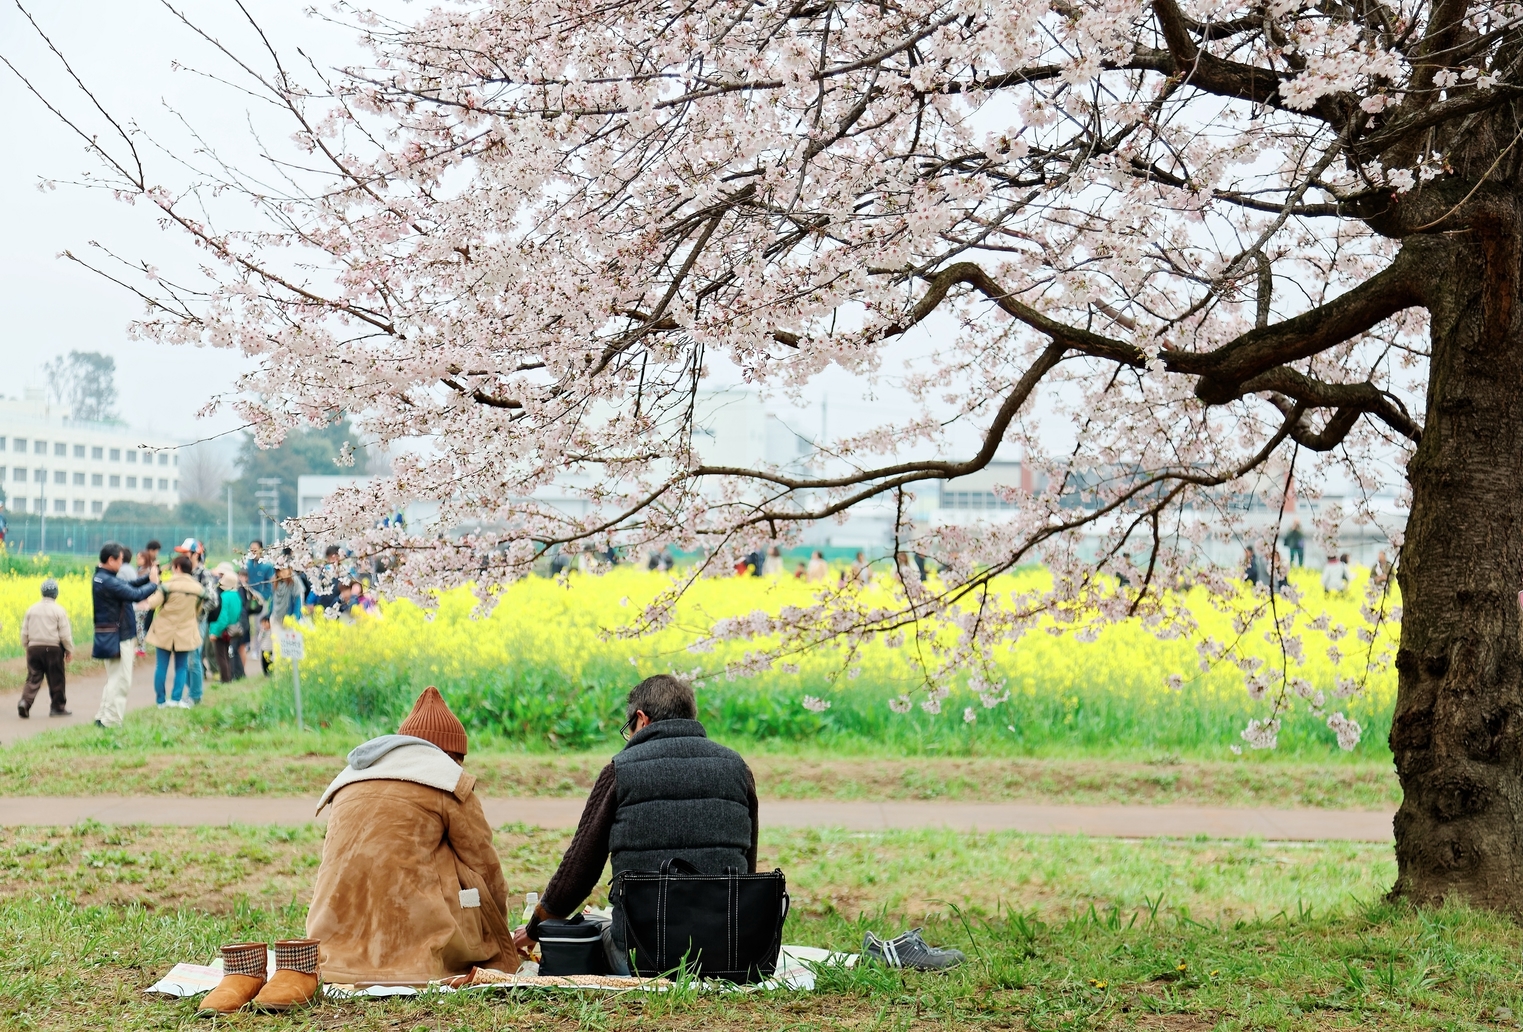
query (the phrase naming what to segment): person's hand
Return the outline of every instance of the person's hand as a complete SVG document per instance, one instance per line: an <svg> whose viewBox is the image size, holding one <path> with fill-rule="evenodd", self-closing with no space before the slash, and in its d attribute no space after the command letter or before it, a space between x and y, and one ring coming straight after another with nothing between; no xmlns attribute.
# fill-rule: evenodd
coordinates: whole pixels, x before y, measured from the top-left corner
<svg viewBox="0 0 1523 1032"><path fill-rule="evenodd" d="M70 661L72 657L72 653L66 650L63 654L63 661L66 665Z"/></svg>
<svg viewBox="0 0 1523 1032"><path fill-rule="evenodd" d="M530 939L527 933L527 926L521 926L513 930L512 936L514 944L520 954L526 957L530 957L533 947L533 940Z"/></svg>

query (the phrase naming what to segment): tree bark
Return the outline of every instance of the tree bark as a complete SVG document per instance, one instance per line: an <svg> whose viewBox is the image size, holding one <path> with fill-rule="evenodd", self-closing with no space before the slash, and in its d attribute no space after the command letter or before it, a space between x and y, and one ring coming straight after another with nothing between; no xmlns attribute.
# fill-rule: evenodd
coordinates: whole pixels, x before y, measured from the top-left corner
<svg viewBox="0 0 1523 1032"><path fill-rule="evenodd" d="M1523 586L1523 335L1514 303L1518 279L1517 219L1473 221L1471 232L1423 243L1430 255L1428 297L1432 349L1424 430L1409 467L1412 507L1398 571L1404 610L1397 658L1398 694L1390 741L1404 797L1394 823L1399 876L1390 896L1430 906L1451 898L1523 915L1523 669L1518 592Z"/></svg>

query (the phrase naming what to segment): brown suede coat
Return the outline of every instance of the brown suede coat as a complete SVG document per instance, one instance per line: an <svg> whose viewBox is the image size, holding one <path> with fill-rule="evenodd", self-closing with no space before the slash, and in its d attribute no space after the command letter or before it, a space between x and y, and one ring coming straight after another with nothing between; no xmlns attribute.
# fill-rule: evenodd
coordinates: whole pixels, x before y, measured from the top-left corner
<svg viewBox="0 0 1523 1032"><path fill-rule="evenodd" d="M468 973L473 965L513 972L519 964L507 918L507 887L471 774L462 773L453 793L409 781L371 780L345 785L335 794L306 927L308 936L321 940L320 959L323 980L334 983L419 985L455 974ZM478 889L480 907L462 907L461 889Z"/></svg>

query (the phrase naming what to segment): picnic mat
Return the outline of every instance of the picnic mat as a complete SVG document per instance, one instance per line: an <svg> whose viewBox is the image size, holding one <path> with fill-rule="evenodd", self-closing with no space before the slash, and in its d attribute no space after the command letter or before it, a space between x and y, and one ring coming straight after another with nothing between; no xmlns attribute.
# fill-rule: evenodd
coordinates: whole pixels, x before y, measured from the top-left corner
<svg viewBox="0 0 1523 1032"><path fill-rule="evenodd" d="M337 984L324 984L324 993L331 998L410 996L438 992L529 989L587 991L608 993L635 990L662 991L671 985L667 979L585 975L565 976L539 976L536 965L527 962L516 975L477 968L471 983L457 988L441 985L419 988L408 986L371 986L363 988ZM774 978L757 986L736 987L726 983L704 984L704 989L781 989L809 991L815 988L815 968L822 965L855 966L858 956L811 947L784 945ZM143 991L178 998L194 997L212 989L222 978L222 965L219 957L208 965L177 963L165 976ZM273 974L275 960L271 954L269 973Z"/></svg>

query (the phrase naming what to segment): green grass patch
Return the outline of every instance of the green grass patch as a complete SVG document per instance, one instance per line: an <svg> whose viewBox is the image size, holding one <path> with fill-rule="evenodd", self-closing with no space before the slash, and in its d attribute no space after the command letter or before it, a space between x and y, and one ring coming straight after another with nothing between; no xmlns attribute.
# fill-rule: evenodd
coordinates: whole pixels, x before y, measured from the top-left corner
<svg viewBox="0 0 1523 1032"><path fill-rule="evenodd" d="M818 992L722 996L694 993L604 998L470 994L427 1000L324 1002L311 1011L282 1016L240 1015L220 1024L261 1029L636 1029L657 1021L663 1029L884 1029L1187 1030L1465 1029L1513 1025L1523 1003L1516 976L1523 931L1507 918L1457 907L1425 912L1377 901L1393 874L1388 848L1353 844L1288 846L1253 842L1121 842L1008 834L763 832L763 862L783 865L798 903L786 929L788 941L855 951L866 927L882 932L924 923L929 940L966 950L970 961L949 975L923 975L872 968L823 970ZM222 942L298 935L320 838L313 830L108 828L90 824L72 829L22 829L0 833L0 1025L8 1029L94 1030L108 1013L116 1030L181 1028L192 1024L193 1003L145 998L140 991L178 960L209 960ZM497 834L511 890L542 887L569 836L513 826Z"/></svg>
<svg viewBox="0 0 1523 1032"><path fill-rule="evenodd" d="M763 797L780 799L1016 801L1391 810L1401 799L1392 767L1342 753L1311 759L1292 754L1260 753L1206 760L1165 752L1088 757L1081 753L1032 757L998 753L935 755L861 741L848 750L831 743L753 740L716 734L717 739L738 748L752 765ZM0 750L0 795L317 795L340 768L349 749L373 732L348 721L303 732L264 720L265 689L257 685L228 687L208 685L208 704L193 710L142 710L129 713L124 728L106 733L89 725L51 731ZM473 732L468 763L485 796L582 796L621 742L613 737L583 750L557 749Z"/></svg>

